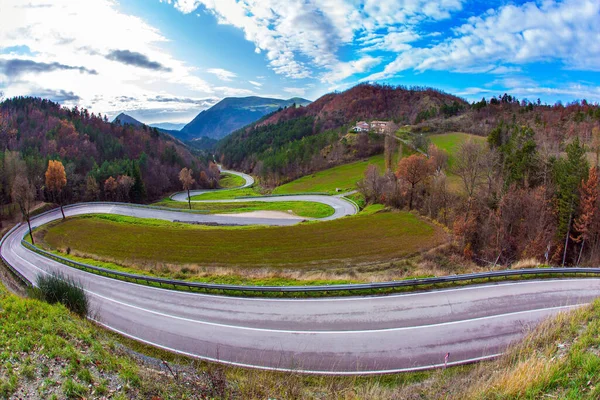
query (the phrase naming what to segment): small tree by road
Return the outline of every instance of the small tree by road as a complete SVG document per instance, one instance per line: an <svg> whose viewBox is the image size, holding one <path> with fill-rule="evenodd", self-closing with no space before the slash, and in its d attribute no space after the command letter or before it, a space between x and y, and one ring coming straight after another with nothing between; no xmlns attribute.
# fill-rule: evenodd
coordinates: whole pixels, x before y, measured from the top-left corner
<svg viewBox="0 0 600 400"><path fill-rule="evenodd" d="M52 194L54 202L59 204L61 211L63 219L64 221L65 217L63 208L62 193L62 189L67 185L67 179L65 169L61 161L57 160L50 160L48 164L47 170L45 174L45 184L48 189Z"/></svg>
<svg viewBox="0 0 600 400"><path fill-rule="evenodd" d="M26 220L28 224L30 237L33 245L34 241L32 234L30 220L30 214L35 202L35 195L36 191L34 185L30 183L27 177L23 171L19 171L15 178L12 188L11 195L13 202L17 203L23 216Z"/></svg>
<svg viewBox="0 0 600 400"><path fill-rule="evenodd" d="M191 205L190 190L195 181L192 175L192 170L188 168L184 167L180 172L179 175L179 179L181 182L184 190L187 191L188 203L190 211L191 209Z"/></svg>

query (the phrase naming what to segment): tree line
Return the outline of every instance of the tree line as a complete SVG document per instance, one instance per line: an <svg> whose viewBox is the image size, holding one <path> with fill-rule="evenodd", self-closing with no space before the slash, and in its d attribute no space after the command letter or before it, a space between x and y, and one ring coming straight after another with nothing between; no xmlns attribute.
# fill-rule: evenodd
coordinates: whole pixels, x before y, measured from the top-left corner
<svg viewBox="0 0 600 400"><path fill-rule="evenodd" d="M530 127L514 124L500 123L489 135L486 142L469 140L460 145L450 165L447 152L430 145L426 155L416 154L401 159L395 168L382 173L373 165L369 166L359 186L368 202L381 203L394 208L414 210L447 226L453 234L454 242L463 256L482 264L509 265L519 260L531 258L553 265L597 265L600 260L600 183L599 179L600 145L600 129L594 129L592 137L585 143L577 136L568 140L564 147L559 147L534 133Z"/></svg>
<svg viewBox="0 0 600 400"><path fill-rule="evenodd" d="M86 109L68 108L47 100L28 97L18 97L0 102L0 220L12 217L19 211L13 195L15 184L21 193L33 187L32 203L45 201L58 204L102 200L143 203L157 199L169 192L180 190L179 171L185 167L197 170L199 184L212 185L218 184L218 180L207 160L194 155L181 143L172 137L147 126L137 127L110 123L105 116L89 113ZM66 182L59 190L45 181L46 173L55 176L58 170L64 171Z"/></svg>

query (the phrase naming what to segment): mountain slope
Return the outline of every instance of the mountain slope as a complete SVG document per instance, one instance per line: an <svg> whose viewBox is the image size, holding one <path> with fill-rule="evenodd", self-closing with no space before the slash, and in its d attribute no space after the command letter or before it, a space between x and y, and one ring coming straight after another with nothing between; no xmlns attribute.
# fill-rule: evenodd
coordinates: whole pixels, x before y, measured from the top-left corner
<svg viewBox="0 0 600 400"><path fill-rule="evenodd" d="M293 104L305 106L311 102L301 98L293 98L285 100L270 98L263 98L254 96L252 97L237 98L233 97L224 99L212 107L203 111L194 118L191 122L181 129L179 137L185 140L189 140L205 136L210 138L221 139L237 129L241 128L258 120L264 116L281 108L293 106Z"/></svg>

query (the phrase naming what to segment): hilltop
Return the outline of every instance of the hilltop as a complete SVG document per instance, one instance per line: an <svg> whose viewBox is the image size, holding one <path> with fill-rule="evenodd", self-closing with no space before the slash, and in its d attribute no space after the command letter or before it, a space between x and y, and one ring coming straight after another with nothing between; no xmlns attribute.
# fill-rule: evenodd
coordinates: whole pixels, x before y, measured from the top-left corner
<svg viewBox="0 0 600 400"><path fill-rule="evenodd" d="M189 140L204 137L219 139L224 137L236 130L254 122L266 115L286 107L291 108L294 104L297 106L304 106L311 103L310 101L302 98L293 98L285 100L252 96L252 97L237 98L233 97L225 98L210 108L201 112L189 123L181 129L179 137L185 140Z"/></svg>

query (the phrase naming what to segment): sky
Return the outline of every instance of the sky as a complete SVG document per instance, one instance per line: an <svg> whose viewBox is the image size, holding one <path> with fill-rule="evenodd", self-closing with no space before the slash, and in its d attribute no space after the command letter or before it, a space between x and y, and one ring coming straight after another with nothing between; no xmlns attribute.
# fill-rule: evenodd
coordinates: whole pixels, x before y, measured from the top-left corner
<svg viewBox="0 0 600 400"><path fill-rule="evenodd" d="M113 117L123 111L146 123L188 122L199 112L226 97L259 96L285 98L298 96L313 100L331 91L342 91L362 82L376 82L394 85L435 87L472 101L508 93L532 101L567 103L579 99L600 103L600 0L361 0L0 0L0 90L5 98L26 95L48 98L70 107L76 105Z"/></svg>

